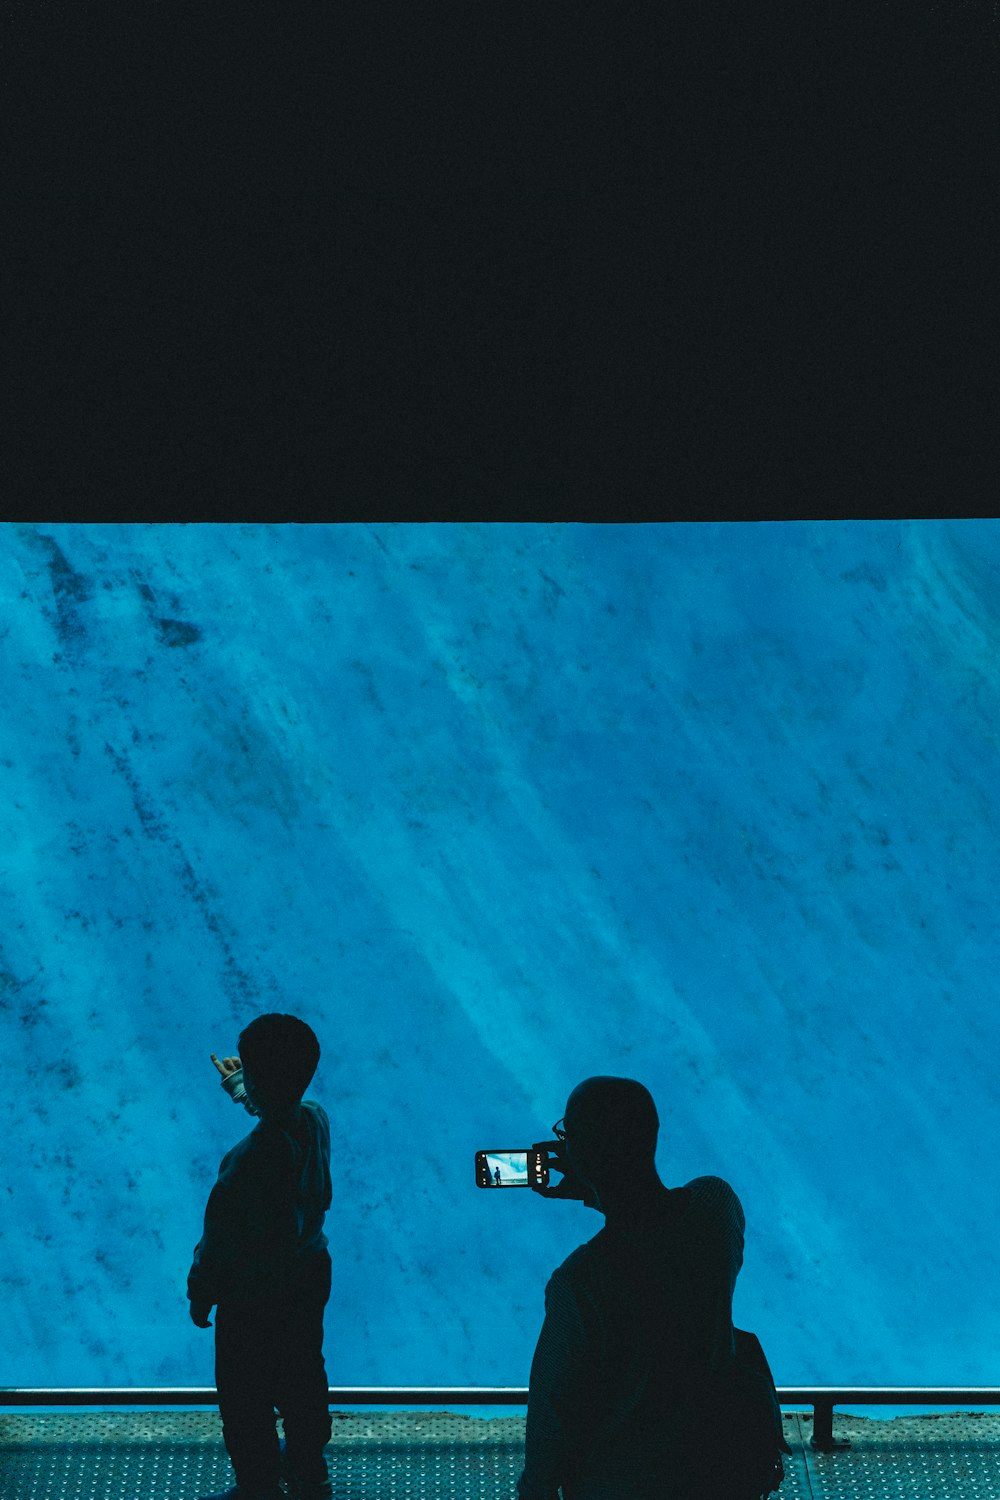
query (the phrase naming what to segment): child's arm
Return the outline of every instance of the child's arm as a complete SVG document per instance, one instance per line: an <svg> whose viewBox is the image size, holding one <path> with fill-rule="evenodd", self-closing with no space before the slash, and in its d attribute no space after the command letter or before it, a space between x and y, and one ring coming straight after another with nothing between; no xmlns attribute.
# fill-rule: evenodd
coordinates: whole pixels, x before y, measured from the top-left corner
<svg viewBox="0 0 1000 1500"><path fill-rule="evenodd" d="M211 1054L211 1060L221 1075L223 1085L238 1104L242 1102L250 1113L256 1115L256 1111L249 1104L242 1082L242 1066L239 1056L227 1057L220 1060L215 1054ZM197 1327L210 1328L209 1314L214 1302L198 1295L191 1299L192 1280L197 1287L202 1281L201 1256L205 1242L204 1237L195 1248L194 1262L189 1279L190 1316ZM208 1220L206 1216L206 1234L208 1230Z"/></svg>

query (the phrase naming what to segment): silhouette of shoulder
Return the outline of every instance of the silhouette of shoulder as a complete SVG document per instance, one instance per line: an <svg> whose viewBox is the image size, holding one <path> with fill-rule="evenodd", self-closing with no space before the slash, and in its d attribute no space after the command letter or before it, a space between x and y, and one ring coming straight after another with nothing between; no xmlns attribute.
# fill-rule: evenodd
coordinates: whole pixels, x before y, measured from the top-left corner
<svg viewBox="0 0 1000 1500"><path fill-rule="evenodd" d="M230 1182L248 1172L256 1175L260 1164L276 1160L276 1141L282 1139L271 1130L263 1127L264 1121L258 1120L254 1127L225 1154L220 1165L220 1176ZM330 1130L328 1117L324 1108L316 1100L302 1099L303 1114L299 1121L299 1131L305 1123L306 1141L311 1137L317 1141L320 1156L328 1159L330 1150ZM314 1122L311 1126L305 1116L311 1116Z"/></svg>
<svg viewBox="0 0 1000 1500"><path fill-rule="evenodd" d="M664 1201L668 1212L672 1208L680 1222L699 1224L708 1233L731 1242L736 1241L741 1255L745 1223L745 1217L739 1198L729 1183L717 1176L707 1175L692 1180L681 1188L672 1189ZM585 1276L588 1267L605 1259L605 1253L616 1234L606 1226L593 1237L570 1253L552 1275L558 1278L573 1281L579 1275Z"/></svg>
<svg viewBox="0 0 1000 1500"><path fill-rule="evenodd" d="M712 1175L707 1175L690 1180L685 1189L701 1209L714 1215L718 1215L733 1223L742 1234L745 1229L745 1216L739 1198L729 1183L720 1177Z"/></svg>

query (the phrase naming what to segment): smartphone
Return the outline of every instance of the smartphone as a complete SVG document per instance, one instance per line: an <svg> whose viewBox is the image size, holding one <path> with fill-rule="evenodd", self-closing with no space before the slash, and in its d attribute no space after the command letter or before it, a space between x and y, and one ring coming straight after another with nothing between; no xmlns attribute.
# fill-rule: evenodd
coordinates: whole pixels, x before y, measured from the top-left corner
<svg viewBox="0 0 1000 1500"><path fill-rule="evenodd" d="M546 1187L549 1182L548 1153L544 1150L527 1149L494 1149L476 1151L475 1156L476 1185L483 1188L530 1188L536 1186Z"/></svg>

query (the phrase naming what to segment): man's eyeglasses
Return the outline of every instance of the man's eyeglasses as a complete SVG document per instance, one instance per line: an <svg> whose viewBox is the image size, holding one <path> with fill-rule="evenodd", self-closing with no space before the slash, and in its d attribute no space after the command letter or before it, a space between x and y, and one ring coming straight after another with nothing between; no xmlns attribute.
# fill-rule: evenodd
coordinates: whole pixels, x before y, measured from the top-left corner
<svg viewBox="0 0 1000 1500"><path fill-rule="evenodd" d="M555 1135L560 1141L565 1141L566 1137L566 1132L564 1128L564 1118L561 1118L552 1128Z"/></svg>

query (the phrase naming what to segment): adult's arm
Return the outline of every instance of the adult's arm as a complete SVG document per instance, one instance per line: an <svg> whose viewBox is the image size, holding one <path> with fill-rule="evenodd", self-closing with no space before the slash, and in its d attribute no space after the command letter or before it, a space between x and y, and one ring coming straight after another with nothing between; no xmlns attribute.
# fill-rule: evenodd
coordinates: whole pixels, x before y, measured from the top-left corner
<svg viewBox="0 0 1000 1500"><path fill-rule="evenodd" d="M582 1412L586 1409L581 1399L587 1377L586 1334L579 1306L569 1283L555 1272L545 1288L545 1316L530 1370L525 1449L525 1466L518 1485L519 1500L557 1500L557 1490L570 1477L572 1459L580 1453Z"/></svg>

